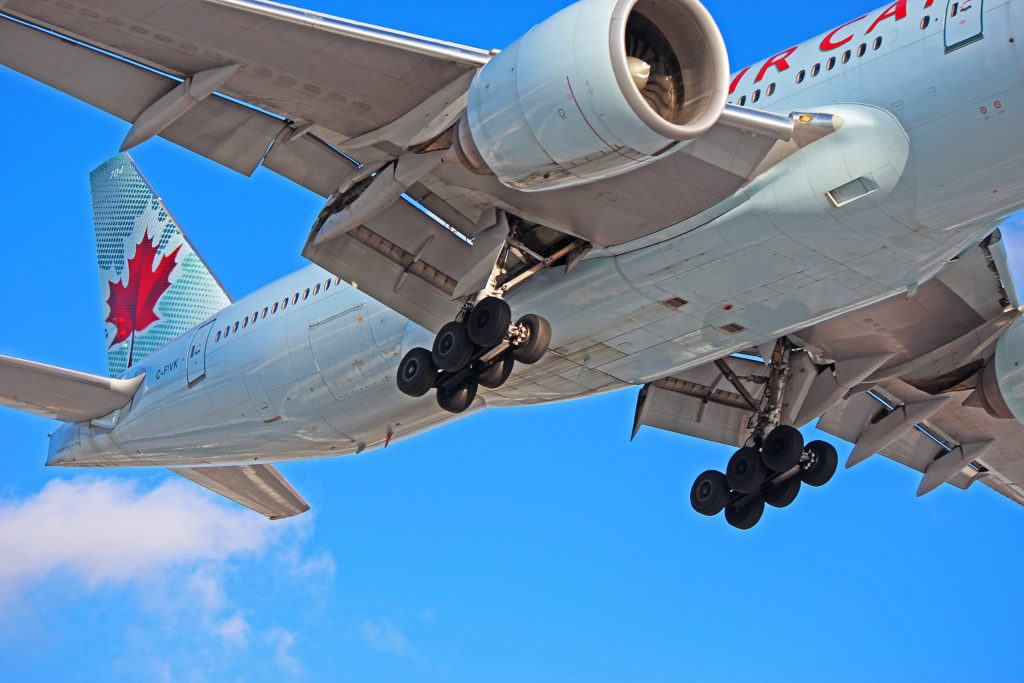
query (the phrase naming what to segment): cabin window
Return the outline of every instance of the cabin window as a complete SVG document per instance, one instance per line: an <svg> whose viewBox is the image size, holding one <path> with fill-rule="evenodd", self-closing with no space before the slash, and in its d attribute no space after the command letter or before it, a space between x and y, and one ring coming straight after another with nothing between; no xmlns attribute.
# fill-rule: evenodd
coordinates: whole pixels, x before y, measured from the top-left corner
<svg viewBox="0 0 1024 683"><path fill-rule="evenodd" d="M857 52L857 56L862 58L865 54L867 50L867 46L864 42L858 47Z"/></svg>
<svg viewBox="0 0 1024 683"><path fill-rule="evenodd" d="M930 16L926 16L921 20L921 24L920 26L922 30L925 30L930 24Z"/></svg>
<svg viewBox="0 0 1024 683"><path fill-rule="evenodd" d="M267 316L269 308L265 307L262 312L261 319L265 319Z"/></svg>
<svg viewBox="0 0 1024 683"><path fill-rule="evenodd" d="M877 51L878 50L882 47L883 41L881 35L874 40L873 45L873 49Z"/></svg>
<svg viewBox="0 0 1024 683"><path fill-rule="evenodd" d="M281 308L282 311L287 307L288 303L288 299L287 298L282 301Z"/></svg>
<svg viewBox="0 0 1024 683"><path fill-rule="evenodd" d="M741 96L738 102L738 105L742 107L743 106L745 106L746 102L746 96Z"/></svg>
<svg viewBox="0 0 1024 683"><path fill-rule="evenodd" d="M242 326L243 330L247 326L249 318L248 319L248 316L244 318L242 322Z"/></svg>
<svg viewBox="0 0 1024 683"><path fill-rule="evenodd" d="M341 280L340 276L335 279L335 285L340 285Z"/></svg>
<svg viewBox="0 0 1024 683"><path fill-rule="evenodd" d="M826 63L826 70L830 71L835 67L836 63L836 59L835 57L831 57Z"/></svg>
<svg viewBox="0 0 1024 683"><path fill-rule="evenodd" d="M271 311L271 315L276 314L276 313L278 309L278 304L279 303L275 302L272 307L270 313Z"/></svg>
<svg viewBox="0 0 1024 683"><path fill-rule="evenodd" d="M224 339L225 337L226 339L230 332L230 325L224 329Z"/></svg>
<svg viewBox="0 0 1024 683"><path fill-rule="evenodd" d="M309 297L310 293L310 289L308 288L307 287L303 293L302 299L305 300Z"/></svg>
<svg viewBox="0 0 1024 683"><path fill-rule="evenodd" d="M806 72L805 70L801 70L797 75L796 80L796 84L800 84L805 80L806 76Z"/></svg>
<svg viewBox="0 0 1024 683"><path fill-rule="evenodd" d="M329 279L325 282L324 286L324 290L325 292L330 289L331 284L331 280Z"/></svg>
<svg viewBox="0 0 1024 683"><path fill-rule="evenodd" d="M312 293L314 296L318 294L320 290L321 286L318 282L314 288Z"/></svg>
<svg viewBox="0 0 1024 683"><path fill-rule="evenodd" d="M821 67L820 63L816 64L815 64L811 71L811 75L812 77L816 77L820 72Z"/></svg>
<svg viewBox="0 0 1024 683"><path fill-rule="evenodd" d="M771 96L775 93L776 89L776 85L775 83L771 83L768 87L766 91L766 97L770 97Z"/></svg>
<svg viewBox="0 0 1024 683"><path fill-rule="evenodd" d="M751 96L751 103L755 103L759 101L761 93L760 89L754 91L754 92Z"/></svg>
<svg viewBox="0 0 1024 683"><path fill-rule="evenodd" d="M297 304L299 297L299 293L296 292L293 296L292 300L292 304Z"/></svg>
<svg viewBox="0 0 1024 683"><path fill-rule="evenodd" d="M847 64L850 60L852 56L852 52L848 50L847 51L843 53L841 60L843 64Z"/></svg>
<svg viewBox="0 0 1024 683"><path fill-rule="evenodd" d="M236 321L233 326L232 328L232 332L237 332L239 327L239 322Z"/></svg>
<svg viewBox="0 0 1024 683"><path fill-rule="evenodd" d="M218 330L218 331L215 338L215 343L220 341L222 335L221 331Z"/></svg>
<svg viewBox="0 0 1024 683"><path fill-rule="evenodd" d="M254 324L258 318L258 316L259 310L255 311L251 317L251 320Z"/></svg>

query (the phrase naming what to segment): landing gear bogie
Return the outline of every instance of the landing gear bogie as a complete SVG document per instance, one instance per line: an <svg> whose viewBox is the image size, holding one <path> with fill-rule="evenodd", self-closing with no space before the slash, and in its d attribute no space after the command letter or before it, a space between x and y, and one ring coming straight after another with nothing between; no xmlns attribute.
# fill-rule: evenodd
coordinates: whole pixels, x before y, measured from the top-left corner
<svg viewBox="0 0 1024 683"><path fill-rule="evenodd" d="M724 510L727 522L733 527L744 530L752 528L761 519L766 505L781 509L792 504L798 496L803 484L816 487L824 485L831 479L836 470L838 459L835 448L825 441L813 441L804 446L802 435L792 427L777 428L769 434L777 439L770 452L750 446L739 449L730 460L725 474L711 470L699 475L691 490L690 499L692 507L700 514L714 516ZM795 456L791 450L797 439L800 447ZM781 471L770 467L767 463L789 468ZM772 444L771 439L766 439L766 444Z"/></svg>
<svg viewBox="0 0 1024 683"><path fill-rule="evenodd" d="M495 390L507 381L516 363L532 364L538 362L548 350L551 338L551 325L542 317L532 314L523 316L515 324L511 323L511 309L505 301L495 296L486 296L472 306L467 305L457 320L445 324L436 335L431 350L414 349L407 353L399 365L397 384L401 392L412 397L420 397L436 388L438 405L447 412L462 413L470 407L480 386Z"/></svg>

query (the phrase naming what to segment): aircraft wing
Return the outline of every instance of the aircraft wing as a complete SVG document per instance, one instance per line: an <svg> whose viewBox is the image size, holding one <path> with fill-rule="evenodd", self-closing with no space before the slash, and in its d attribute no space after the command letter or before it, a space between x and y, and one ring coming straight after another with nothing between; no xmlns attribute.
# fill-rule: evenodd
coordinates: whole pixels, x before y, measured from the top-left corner
<svg viewBox="0 0 1024 683"><path fill-rule="evenodd" d="M0 404L66 422L76 422L102 418L123 407L130 401L144 380L144 375L126 380L104 377L12 357L0 356Z"/></svg>
<svg viewBox="0 0 1024 683"><path fill-rule="evenodd" d="M1024 506L1024 426L1013 419L995 419L985 409L978 393L981 371L991 359L997 338L1021 316L1021 304L1010 275L998 230L908 296L898 296L829 320L789 337L802 351L793 358L783 417L798 427L818 419L817 428L855 444L847 467L879 453L923 474L917 494L922 496L946 482L964 490L978 480ZM768 372L763 362L733 356L650 384L642 390L634 428L647 425L735 446L741 446L750 434L750 421L765 389Z"/></svg>
<svg viewBox="0 0 1024 683"><path fill-rule="evenodd" d="M250 174L261 164L326 197L337 189L356 164L330 146L390 124L456 82L464 90L475 69L488 60L490 53L257 0L184 0L180 2L89 0L74 3L45 3L32 0L10 0L0 6L0 62L136 125L125 142L127 147L156 134L240 172Z"/></svg>
<svg viewBox="0 0 1024 683"><path fill-rule="evenodd" d="M529 278L543 268L574 265L592 246L612 247L668 228L693 229L732 208L722 202L762 170L796 150L798 143L784 140L793 129L789 117L728 107L723 121L697 142L631 173L578 187L530 194L511 189L494 179L420 152L462 114L472 78L493 53L258 0L78 0L74 2L0 1L0 63L134 124L121 146L126 149L156 134L246 175L264 166L321 195L331 197L309 238L303 255L418 323L435 331L459 310L458 299L483 284L500 246L501 213L517 217L528 251L519 251L508 279ZM324 221L347 206L372 176L374 187L363 194L383 200L376 210L330 241L315 239ZM792 139L806 143L831 132L830 128ZM756 118L762 126L736 126Z"/></svg>
<svg viewBox="0 0 1024 683"><path fill-rule="evenodd" d="M169 468L172 472L273 520L295 516L309 510L310 506L306 502L274 467L269 465L247 465L239 466L190 468Z"/></svg>

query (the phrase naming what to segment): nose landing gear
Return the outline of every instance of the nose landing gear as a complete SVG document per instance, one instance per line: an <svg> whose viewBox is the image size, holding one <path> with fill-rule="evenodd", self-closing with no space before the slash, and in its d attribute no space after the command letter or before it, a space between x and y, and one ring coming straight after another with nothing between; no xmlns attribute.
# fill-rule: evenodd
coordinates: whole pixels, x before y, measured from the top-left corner
<svg viewBox="0 0 1024 683"><path fill-rule="evenodd" d="M412 397L421 397L436 387L438 405L448 412L461 413L468 409L476 397L478 386L495 389L503 385L510 375L516 362L532 364L540 360L550 346L551 330L549 323L542 317L532 314L525 315L513 324L509 305L503 299L488 295L460 315L460 319L444 325L435 338L432 350L414 348L408 352L399 365L397 382L399 390Z"/></svg>

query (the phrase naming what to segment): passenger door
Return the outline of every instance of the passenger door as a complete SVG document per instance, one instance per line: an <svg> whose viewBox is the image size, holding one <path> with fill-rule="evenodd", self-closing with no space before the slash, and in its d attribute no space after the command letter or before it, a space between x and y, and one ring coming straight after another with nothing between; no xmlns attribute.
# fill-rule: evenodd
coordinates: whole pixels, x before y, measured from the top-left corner
<svg viewBox="0 0 1024 683"><path fill-rule="evenodd" d="M196 330L189 348L186 369L188 386L192 386L206 377L206 347L216 319L205 324Z"/></svg>
<svg viewBox="0 0 1024 683"><path fill-rule="evenodd" d="M947 7L945 22L945 51L948 53L975 42L983 39L983 0L949 0Z"/></svg>

